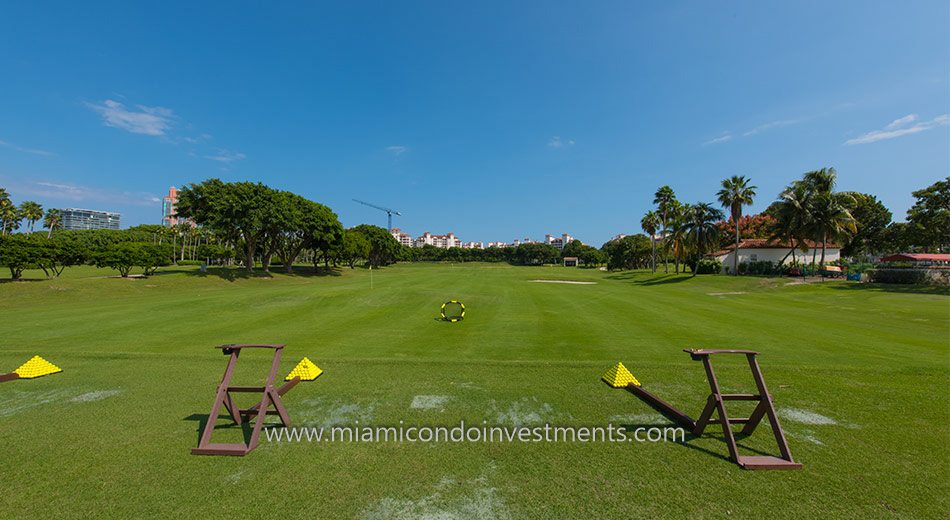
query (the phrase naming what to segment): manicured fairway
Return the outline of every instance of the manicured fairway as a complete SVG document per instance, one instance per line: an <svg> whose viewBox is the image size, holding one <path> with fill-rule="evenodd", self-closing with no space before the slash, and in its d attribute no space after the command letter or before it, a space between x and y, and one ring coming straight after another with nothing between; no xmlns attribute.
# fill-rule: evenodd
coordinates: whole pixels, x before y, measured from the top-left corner
<svg viewBox="0 0 950 520"><path fill-rule="evenodd" d="M11 370L36 353L65 369L60 375L0 384L0 450L3 517L200 517L480 518L783 517L947 517L949 489L950 298L944 292L872 287L841 282L790 286L791 279L696 277L482 264L472 265L400 265L376 271L342 269L334 276L241 277L240 271L203 275L190 268L171 268L146 280L103 278L111 272L89 268L69 269L62 279L0 283L0 373ZM621 359L648 388L696 416L708 392L702 369L681 348L755 348L783 420L793 454L805 467L799 472L746 472L725 460L726 448L713 426L703 438L678 443L437 444L267 443L245 458L190 456L226 361L213 345L235 342L286 342L282 375L306 355L327 372L316 381L299 385L284 401L298 425L457 425L463 418L468 424L589 426L669 424L627 392L609 389L598 376ZM731 391L752 389L747 367L737 360L719 365L722 384ZM466 303L465 321L454 325L436 321L441 303L452 298ZM242 357L243 383L260 379L270 362L261 355ZM767 426L742 445L775 452ZM540 279L597 282L593 284L536 283Z"/></svg>

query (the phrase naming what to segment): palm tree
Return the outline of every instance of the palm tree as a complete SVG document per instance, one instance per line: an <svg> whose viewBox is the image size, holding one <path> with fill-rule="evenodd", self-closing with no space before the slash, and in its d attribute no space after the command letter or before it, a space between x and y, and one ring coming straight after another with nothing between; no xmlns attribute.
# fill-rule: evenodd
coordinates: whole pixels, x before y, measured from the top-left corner
<svg viewBox="0 0 950 520"><path fill-rule="evenodd" d="M49 230L47 238L51 238L54 228L60 227L62 222L62 218L60 210L56 209L49 209L46 213L44 220L43 225Z"/></svg>
<svg viewBox="0 0 950 520"><path fill-rule="evenodd" d="M723 212L708 203L699 203L689 207L684 219L689 243L695 250L697 260L693 270L693 276L697 275L699 263L705 254L719 246L719 231L718 222L724 218Z"/></svg>
<svg viewBox="0 0 950 520"><path fill-rule="evenodd" d="M668 235L667 239L671 248L673 250L675 273L679 273L680 260L685 258L689 246L688 239L688 216L691 210L691 205L687 203L681 203L674 201L670 208L669 217L670 221Z"/></svg>
<svg viewBox="0 0 950 520"><path fill-rule="evenodd" d="M719 201L724 208L729 208L731 217L735 225L736 229L733 274L738 276L738 255L741 236L740 227L740 219L742 215L742 207L745 205L751 205L756 194L757 187L748 185L749 180L742 176L733 176L722 181L722 188L717 195Z"/></svg>
<svg viewBox="0 0 950 520"><path fill-rule="evenodd" d="M21 217L19 209L8 199L4 200L0 200L0 222L2 222L2 232L0 236L5 236L7 233L19 228Z"/></svg>
<svg viewBox="0 0 950 520"><path fill-rule="evenodd" d="M831 192L817 194L812 203L813 228L817 237L821 242L821 258L818 266L824 266L827 241L831 239L836 240L840 239L856 232L856 222L849 209L855 202L853 197L846 193Z"/></svg>
<svg viewBox="0 0 950 520"><path fill-rule="evenodd" d="M849 209L855 205L854 197L846 193L834 192L837 177L835 168L824 168L820 170L807 172L801 181L812 193L810 208L813 239L821 242L821 258L818 266L824 266L826 244L829 239L839 239L850 233L856 232L856 223Z"/></svg>
<svg viewBox="0 0 950 520"><path fill-rule="evenodd" d="M20 211L22 218L24 218L28 221L29 229L28 234L32 234L36 222L43 218L44 213L42 207L39 203L32 201L24 201L20 206Z"/></svg>
<svg viewBox="0 0 950 520"><path fill-rule="evenodd" d="M641 228L650 235L652 251L652 270L655 274L657 269L656 264L656 246L655 237L657 229L660 224L660 218L655 211L648 211L641 220Z"/></svg>
<svg viewBox="0 0 950 520"><path fill-rule="evenodd" d="M657 205L663 230L664 250L664 262L665 272L668 273L668 252L667 234L669 223L670 211L676 202L675 192L669 186L664 185L655 192L655 197L653 202Z"/></svg>

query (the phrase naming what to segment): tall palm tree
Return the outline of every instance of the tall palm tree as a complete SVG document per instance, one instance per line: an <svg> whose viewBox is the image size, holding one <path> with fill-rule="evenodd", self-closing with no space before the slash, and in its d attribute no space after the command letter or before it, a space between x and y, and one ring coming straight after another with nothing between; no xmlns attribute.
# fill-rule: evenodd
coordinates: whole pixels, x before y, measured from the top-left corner
<svg viewBox="0 0 950 520"><path fill-rule="evenodd" d="M685 258L690 245L688 242L688 220L692 205L685 203L680 203L675 200L671 206L669 216L670 222L667 240L673 252L674 260L675 273L679 273L680 262Z"/></svg>
<svg viewBox="0 0 950 520"><path fill-rule="evenodd" d="M717 224L724 218L723 212L710 204L704 202L690 206L688 211L685 215L685 225L688 235L688 241L696 254L696 263L693 267L693 276L697 275L699 263L704 255L718 246L720 229Z"/></svg>
<svg viewBox="0 0 950 520"><path fill-rule="evenodd" d="M848 209L853 206L855 202L853 197L847 193L835 192L817 194L812 202L813 228L817 239L821 240L821 258L818 266L824 266L826 250L826 243L830 240L838 240L856 232L856 221Z"/></svg>
<svg viewBox="0 0 950 520"><path fill-rule="evenodd" d="M6 200L0 200L0 222L2 222L2 232L0 235L5 236L8 232L18 229L22 218L19 209L8 199Z"/></svg>
<svg viewBox="0 0 950 520"><path fill-rule="evenodd" d="M801 181L795 181L780 194L776 215L776 224L772 234L773 239L788 241L791 245L789 253L779 262L783 264L789 255L794 255L796 249L801 248L805 253L806 238L810 236L813 225L812 205L813 191L808 183Z"/></svg>
<svg viewBox="0 0 950 520"><path fill-rule="evenodd" d="M41 205L34 201L24 201L20 206L21 217L27 220L29 227L28 234L32 234L36 222L43 218L44 213Z"/></svg>
<svg viewBox="0 0 950 520"><path fill-rule="evenodd" d="M663 230L664 250L664 262L665 272L668 273L668 253L669 245L667 242L667 234L670 222L670 212L676 202L675 192L668 185L664 185L655 192L655 197L653 202L657 205Z"/></svg>
<svg viewBox="0 0 950 520"><path fill-rule="evenodd" d="M652 272L655 273L657 269L656 264L656 246L655 237L657 229L660 224L660 218L655 211L650 211L645 214L641 220L641 228L650 235L652 254Z"/></svg>
<svg viewBox="0 0 950 520"><path fill-rule="evenodd" d="M49 230L47 238L51 238L54 229L61 226L62 220L61 213L59 209L49 209L46 213L44 220L43 225Z"/></svg>
<svg viewBox="0 0 950 520"><path fill-rule="evenodd" d="M823 168L819 170L805 173L802 181L811 191L810 210L812 218L811 230L813 234L813 240L821 242L821 258L818 266L824 266L827 240L832 239L839 239L856 232L856 222L849 210L855 205L855 199L850 194L833 191L836 185L837 176L835 168Z"/></svg>
<svg viewBox="0 0 950 520"><path fill-rule="evenodd" d="M717 194L718 199L724 208L728 208L736 229L733 274L738 276L738 254L741 237L740 224L740 219L742 215L742 207L745 205L751 205L756 194L757 186L749 186L749 179L743 176L732 176L731 178L722 180L722 188Z"/></svg>

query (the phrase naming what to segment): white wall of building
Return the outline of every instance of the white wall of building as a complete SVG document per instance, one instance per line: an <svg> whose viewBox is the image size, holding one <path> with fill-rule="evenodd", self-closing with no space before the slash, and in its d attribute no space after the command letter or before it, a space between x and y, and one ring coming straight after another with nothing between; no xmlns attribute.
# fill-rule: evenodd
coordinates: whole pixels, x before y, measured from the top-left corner
<svg viewBox="0 0 950 520"><path fill-rule="evenodd" d="M756 261L770 261L776 264L782 261L785 255L789 253L789 248L739 248L739 263L748 263ZM724 255L717 256L716 259L722 262L724 273L727 267L731 269L734 264L734 256L732 250ZM825 264L829 263L840 259L840 250L837 248L826 248L825 253ZM799 263L810 263L812 259L812 249L807 253L803 253L798 249L795 254ZM820 261L821 255L820 248L815 250L815 262ZM785 260L784 264L792 264L792 256L789 255Z"/></svg>

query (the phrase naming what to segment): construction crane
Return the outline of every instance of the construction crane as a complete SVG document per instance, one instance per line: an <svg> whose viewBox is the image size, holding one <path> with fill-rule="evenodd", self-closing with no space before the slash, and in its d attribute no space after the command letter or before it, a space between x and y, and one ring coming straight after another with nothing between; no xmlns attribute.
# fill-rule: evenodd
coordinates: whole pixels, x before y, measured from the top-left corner
<svg viewBox="0 0 950 520"><path fill-rule="evenodd" d="M378 206L367 202L356 199L352 199L353 201L372 208L382 211L387 213L388 219L388 230L391 232L393 228L392 225L392 216L394 215L401 216L401 213L395 210L383 207Z"/></svg>

